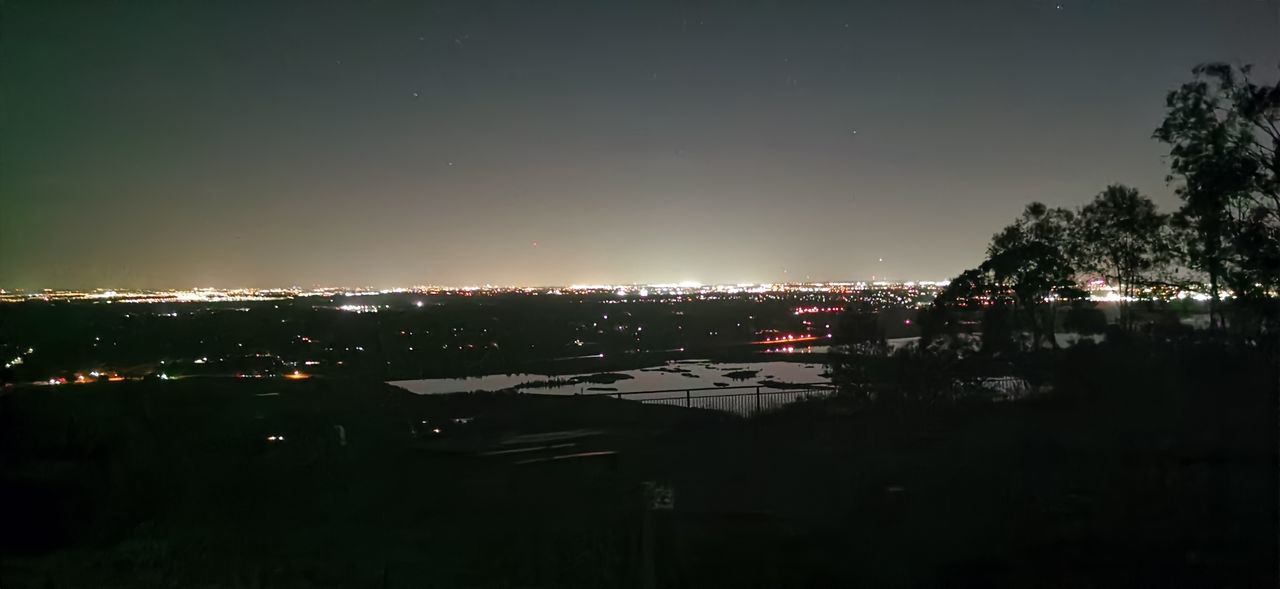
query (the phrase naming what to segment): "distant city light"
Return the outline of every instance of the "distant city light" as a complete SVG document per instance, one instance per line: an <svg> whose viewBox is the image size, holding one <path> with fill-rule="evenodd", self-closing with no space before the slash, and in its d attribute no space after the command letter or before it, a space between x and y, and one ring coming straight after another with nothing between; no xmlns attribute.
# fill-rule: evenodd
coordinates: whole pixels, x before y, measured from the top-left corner
<svg viewBox="0 0 1280 589"><path fill-rule="evenodd" d="M143 303L176 303L285 300L312 297L355 297L404 293L427 295L460 295L465 296L512 293L534 294L601 293L607 292L633 294L642 297L661 296L803 292L844 292L872 287L903 286L907 288L945 286L948 282L916 281L896 283L886 282L748 283L704 284L697 281L683 281L678 283L620 284L574 284L568 287L472 286L455 287L441 286L417 286L409 288L350 288L324 287L305 289L295 287L266 289L219 289L209 288L146 290L102 290L80 291L73 290L7 291L0 292L0 302L88 300L96 302ZM335 308L346 312L369 313L388 309L388 305L361 305L347 303ZM178 311L169 310L154 314L161 317L178 317ZM424 307L426 301L413 300L413 306ZM248 306L229 310L249 312Z"/></svg>

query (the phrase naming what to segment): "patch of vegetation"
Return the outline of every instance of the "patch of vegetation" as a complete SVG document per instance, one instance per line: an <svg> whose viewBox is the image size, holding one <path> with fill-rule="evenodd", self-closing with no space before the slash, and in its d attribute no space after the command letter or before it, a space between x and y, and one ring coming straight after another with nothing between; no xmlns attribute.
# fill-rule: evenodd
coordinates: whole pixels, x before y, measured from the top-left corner
<svg viewBox="0 0 1280 589"><path fill-rule="evenodd" d="M524 382L510 388L516 390L527 389L550 388L556 388L568 386L579 382L573 379L555 378Z"/></svg>
<svg viewBox="0 0 1280 589"><path fill-rule="evenodd" d="M582 382L600 384L611 384L618 381L633 379L634 377L630 375L622 373L598 373L596 374L586 375L574 377L568 380L575 382Z"/></svg>

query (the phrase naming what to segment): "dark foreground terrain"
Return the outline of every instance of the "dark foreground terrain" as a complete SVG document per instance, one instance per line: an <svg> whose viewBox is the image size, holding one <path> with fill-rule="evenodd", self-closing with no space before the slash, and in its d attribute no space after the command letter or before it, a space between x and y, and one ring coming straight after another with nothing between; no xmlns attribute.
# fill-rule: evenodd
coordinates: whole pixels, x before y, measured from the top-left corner
<svg viewBox="0 0 1280 589"><path fill-rule="evenodd" d="M649 569L657 587L1263 587L1277 584L1277 420L1274 364L1255 348L1085 346L1048 359L1055 392L1023 401L919 406L837 399L810 402L752 419L610 399L488 395L417 397L377 382L314 379L297 382L193 379L10 390L0 397L1 587L642 587ZM516 434L586 429L561 455L602 451L617 453L521 464L520 453L480 456ZM660 481L673 488L674 509L647 515L642 481ZM476 418L434 436L414 424L447 424L450 417Z"/></svg>

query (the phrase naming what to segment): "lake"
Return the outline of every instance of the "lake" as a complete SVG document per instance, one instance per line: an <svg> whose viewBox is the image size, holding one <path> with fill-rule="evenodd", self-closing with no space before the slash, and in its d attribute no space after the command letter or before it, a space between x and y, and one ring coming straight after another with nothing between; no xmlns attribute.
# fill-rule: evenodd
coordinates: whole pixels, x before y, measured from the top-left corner
<svg viewBox="0 0 1280 589"><path fill-rule="evenodd" d="M421 379L392 381L388 383L416 394L438 394L515 389L523 392L545 394L621 393L656 390L764 385L768 382L797 383L828 383L825 365L819 362L811 363L777 361L717 363L706 360L682 360L668 362L659 366L606 373L606 375L622 375L612 382L567 382L575 379L582 380L601 373L553 376L527 373L460 378ZM563 384L542 387L549 382ZM713 389L702 394L716 394ZM593 380L611 380L609 377Z"/></svg>

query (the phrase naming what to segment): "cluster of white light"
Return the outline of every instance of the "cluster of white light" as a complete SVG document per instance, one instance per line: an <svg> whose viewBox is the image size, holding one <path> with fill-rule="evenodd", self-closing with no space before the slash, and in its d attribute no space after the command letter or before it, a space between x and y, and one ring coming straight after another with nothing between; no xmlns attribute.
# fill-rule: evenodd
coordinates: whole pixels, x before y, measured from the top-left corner
<svg viewBox="0 0 1280 589"><path fill-rule="evenodd" d="M785 293L834 293L863 290L926 289L931 290L947 286L949 281L919 281L899 282L878 281L874 282L779 283L746 283L705 285L694 282L620 285L614 284L576 284L568 287L547 289L545 293L554 295L575 294L597 294L612 293L619 297L637 296L646 297L652 294L665 295L719 295Z"/></svg>
<svg viewBox="0 0 1280 589"><path fill-rule="evenodd" d="M784 283L744 283L708 285L693 280L671 283L641 284L576 284L566 287L501 286L488 284L457 287L433 286L417 286L409 288L381 288L320 287L307 289L296 287L269 289L222 289L206 288L155 290L119 290L101 289L85 291L47 289L34 292L0 290L0 302L75 300L130 303L262 301L310 297L351 297L410 293L427 295L524 293L531 294L616 293L620 296L658 294L674 295L719 293L728 294L782 292L828 292L853 289L939 287L947 285L947 281Z"/></svg>
<svg viewBox="0 0 1280 589"><path fill-rule="evenodd" d="M378 313L379 307L375 305L360 305L346 304L338 307L339 310L347 312L362 313Z"/></svg>
<svg viewBox="0 0 1280 589"><path fill-rule="evenodd" d="M1130 302L1146 300L1157 298L1150 295L1140 296L1128 296L1122 295L1113 287L1107 286L1100 281L1089 282L1091 300L1099 302ZM1188 299L1203 302L1213 298L1210 294L1196 291L1184 290L1179 290L1172 297L1183 300ZM1229 291L1224 291L1220 298L1228 299L1233 297Z"/></svg>

